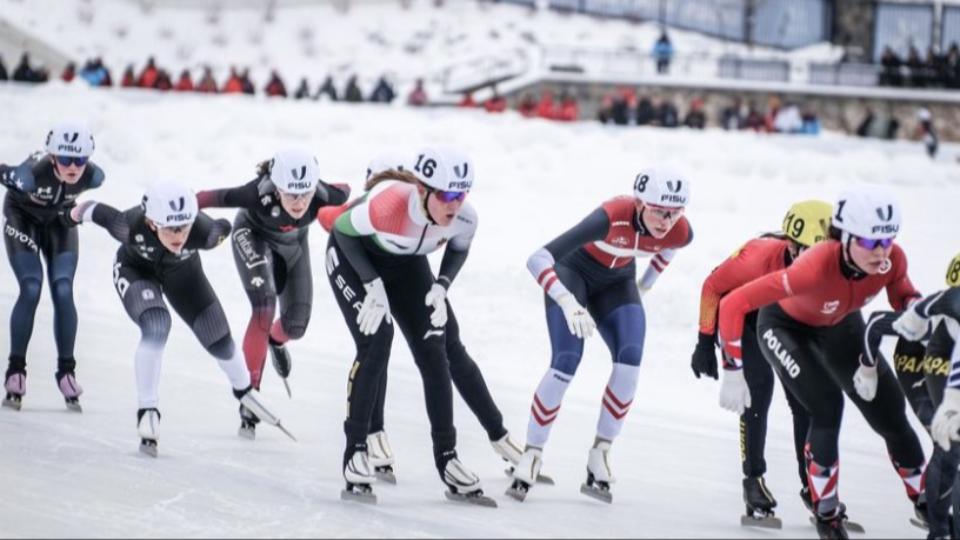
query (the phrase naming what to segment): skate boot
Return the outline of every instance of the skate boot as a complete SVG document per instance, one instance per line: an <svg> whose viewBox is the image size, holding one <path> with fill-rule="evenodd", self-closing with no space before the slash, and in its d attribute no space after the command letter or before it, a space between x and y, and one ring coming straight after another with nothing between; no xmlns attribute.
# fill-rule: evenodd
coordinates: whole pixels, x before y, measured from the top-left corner
<svg viewBox="0 0 960 540"><path fill-rule="evenodd" d="M2 403L3 407L7 407L19 411L22 406L22 399L25 394L25 373L8 373L6 379L5 384L6 396Z"/></svg>
<svg viewBox="0 0 960 540"><path fill-rule="evenodd" d="M385 431L378 431L367 436L367 450L370 465L373 467L374 473L378 480L393 484L397 483L394 470L395 458L391 448Z"/></svg>
<svg viewBox="0 0 960 540"><path fill-rule="evenodd" d="M506 495L518 501L523 502L532 486L540 476L539 472L542 465L542 449L530 446L527 446L518 463L512 472L513 482L506 492Z"/></svg>
<svg viewBox="0 0 960 540"><path fill-rule="evenodd" d="M915 516L916 517L910 518L910 523L918 528L929 531L930 527L927 512L927 506L925 493L921 493L914 504Z"/></svg>
<svg viewBox="0 0 960 540"><path fill-rule="evenodd" d="M866 531L861 524L850 520L846 513L846 506L844 502L839 502L837 508L837 513L844 524L845 529L849 532L862 534ZM814 509L809 489L808 487L803 487L799 494L804 505L811 514L810 520L812 524L816 525L816 513Z"/></svg>
<svg viewBox="0 0 960 540"><path fill-rule="evenodd" d="M369 504L376 504L377 498L372 489L372 483L377 479L370 464L366 443L358 443L346 451L344 461L343 475L347 485L341 492L341 500L348 501L354 501Z"/></svg>
<svg viewBox="0 0 960 540"><path fill-rule="evenodd" d="M612 442L598 438L590 450L588 458L586 482L581 485L581 493L606 503L612 503L612 495L609 485L615 482L609 463L609 454Z"/></svg>
<svg viewBox="0 0 960 540"><path fill-rule="evenodd" d="M26 376L25 365L25 357L12 355L9 358L8 368L5 375L5 385L6 395L1 406L6 407L19 411L22 405L22 399L25 394L25 380Z"/></svg>
<svg viewBox="0 0 960 540"><path fill-rule="evenodd" d="M256 426L260 421L258 417L254 415L251 411L241 404L239 410L241 420L241 424L238 430L238 436L245 439L254 440L256 436Z"/></svg>
<svg viewBox="0 0 960 540"><path fill-rule="evenodd" d="M270 411L265 404L261 393L249 386L242 390L233 390L233 394L250 413L261 421L268 424L276 427L293 440L296 441L294 435L287 430L281 423L280 418Z"/></svg>
<svg viewBox="0 0 960 540"><path fill-rule="evenodd" d="M281 378L284 384L288 397L292 397L291 390L287 380L291 371L292 366L290 355L284 344L276 341L271 336L268 340L269 347L271 354L272 363L276 372Z"/></svg>
<svg viewBox="0 0 960 540"><path fill-rule="evenodd" d="M780 519L775 517L773 509L777 506L777 502L768 489L762 476L743 478L743 500L746 506L746 513L741 518L741 525L774 528L779 529L783 527Z"/></svg>
<svg viewBox="0 0 960 540"><path fill-rule="evenodd" d="M849 538L848 533L845 527L843 516L837 511L833 516L829 517L818 515L816 516L815 525L820 539L845 539Z"/></svg>
<svg viewBox="0 0 960 540"><path fill-rule="evenodd" d="M490 442L495 451L502 459L510 464L505 471L508 477L513 477L513 473L521 458L522 460L523 452L517 444L510 438L509 433L500 438ZM554 480L550 477L539 473L535 482L550 485L554 485Z"/></svg>
<svg viewBox="0 0 960 540"><path fill-rule="evenodd" d="M79 403L79 398L83 391L82 387L77 383L74 370L76 363L72 357L68 359L58 359L58 370L55 376L60 390L64 397L67 408L73 411L82 412L82 409Z"/></svg>
<svg viewBox="0 0 960 540"><path fill-rule="evenodd" d="M141 453L156 458L158 454L157 446L159 434L160 412L155 408L142 408L137 411L138 426L138 430L141 440L139 449Z"/></svg>
<svg viewBox="0 0 960 540"><path fill-rule="evenodd" d="M448 489L444 495L451 501L460 502L489 507L497 507L497 503L491 498L484 495L479 477L463 465L458 458L454 449L444 452L440 459L443 464L441 472L441 477Z"/></svg>

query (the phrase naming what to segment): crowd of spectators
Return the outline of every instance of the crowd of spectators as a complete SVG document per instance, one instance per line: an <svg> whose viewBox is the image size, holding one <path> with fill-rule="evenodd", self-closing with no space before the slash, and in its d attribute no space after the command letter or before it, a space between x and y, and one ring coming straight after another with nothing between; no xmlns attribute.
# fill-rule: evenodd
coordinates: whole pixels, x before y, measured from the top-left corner
<svg viewBox="0 0 960 540"><path fill-rule="evenodd" d="M932 46L928 48L926 54L922 56L918 50L912 43L909 47L906 59L901 58L890 46L885 47L880 60L881 68L879 79L879 85L886 86L924 88L960 88L960 46L954 41L945 54L941 54Z"/></svg>
<svg viewBox="0 0 960 540"><path fill-rule="evenodd" d="M0 81L5 80L10 80L27 83L41 83L46 82L49 78L49 73L47 69L42 67L32 67L28 53L23 53L19 62L12 72L9 73L1 57L0 60Z"/></svg>

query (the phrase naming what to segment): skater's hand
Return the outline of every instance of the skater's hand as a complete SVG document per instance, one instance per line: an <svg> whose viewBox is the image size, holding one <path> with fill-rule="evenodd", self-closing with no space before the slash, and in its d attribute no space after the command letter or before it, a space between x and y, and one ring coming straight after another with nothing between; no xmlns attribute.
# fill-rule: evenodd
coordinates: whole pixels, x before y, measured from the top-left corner
<svg viewBox="0 0 960 540"><path fill-rule="evenodd" d="M724 409L742 415L744 410L751 407L751 396L743 374L743 368L737 369L724 369L724 376L721 385L719 400L720 406Z"/></svg>
<svg viewBox="0 0 960 540"><path fill-rule="evenodd" d="M448 317L446 301L446 289L438 283L434 283L425 297L425 305L429 307L433 307L433 311L431 314L431 324L435 327L440 328L445 327Z"/></svg>
<svg viewBox="0 0 960 540"><path fill-rule="evenodd" d="M935 442L939 445L946 451L950 451L951 441L955 441L960 440L958 433L960 429L960 390L952 388L947 388L944 393L943 401L936 411L931 426L931 435Z"/></svg>
<svg viewBox="0 0 960 540"><path fill-rule="evenodd" d="M82 224L87 219L89 219L88 212L96 203L95 201L87 200L80 203L70 209L67 218L75 224Z"/></svg>
<svg viewBox="0 0 960 540"><path fill-rule="evenodd" d="M856 392L865 401L872 401L876 395L878 383L878 370L877 366L868 366L861 363L854 375L853 380Z"/></svg>
<svg viewBox="0 0 960 540"><path fill-rule="evenodd" d="M714 342L714 336L709 334L699 333L698 341L691 360L691 367L697 379L702 375L718 379L718 364Z"/></svg>
<svg viewBox="0 0 960 540"><path fill-rule="evenodd" d="M376 333L385 317L390 324L389 311L389 303L383 282L379 277L368 283L364 284L366 294L358 314L356 321L361 333L365 335L371 335Z"/></svg>
<svg viewBox="0 0 960 540"><path fill-rule="evenodd" d="M581 339L585 339L591 336L595 327L595 323L586 309L582 307L573 295L568 293L560 297L557 303L561 308L567 323L570 333Z"/></svg>
<svg viewBox="0 0 960 540"><path fill-rule="evenodd" d="M907 308L903 314L894 321L892 327L896 332L909 341L919 341L926 335L929 325L927 319L923 318L914 308Z"/></svg>

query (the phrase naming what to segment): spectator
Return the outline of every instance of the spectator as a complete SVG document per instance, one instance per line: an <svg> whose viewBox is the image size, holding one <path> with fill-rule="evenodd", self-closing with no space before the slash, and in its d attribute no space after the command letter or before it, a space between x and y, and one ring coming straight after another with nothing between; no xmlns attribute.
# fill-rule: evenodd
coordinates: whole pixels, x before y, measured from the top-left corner
<svg viewBox="0 0 960 540"><path fill-rule="evenodd" d="M332 76L328 75L325 79L314 98L318 100L325 96L331 101L338 101L338 94L335 86L333 82Z"/></svg>
<svg viewBox="0 0 960 540"><path fill-rule="evenodd" d="M245 68L240 76L241 85L243 93L249 95L255 95L255 87L253 82L250 76L249 68Z"/></svg>
<svg viewBox="0 0 960 540"><path fill-rule="evenodd" d="M626 125L630 123L631 107L630 101L633 96L632 91L628 88L621 88L613 98L610 113L611 120L616 125Z"/></svg>
<svg viewBox="0 0 960 540"><path fill-rule="evenodd" d="M121 87L128 88L134 87L138 86L138 82L136 77L134 73L134 66L131 64L129 64L124 71L121 82Z"/></svg>
<svg viewBox="0 0 960 540"><path fill-rule="evenodd" d="M736 97L731 105L723 109L721 116L721 124L725 130L738 130L744 128L744 118L742 114L742 98Z"/></svg>
<svg viewBox="0 0 960 540"><path fill-rule="evenodd" d="M756 104L751 102L748 107L748 112L743 124L743 129L750 129L758 132L765 129L764 124L764 117L760 112L756 106Z"/></svg>
<svg viewBox="0 0 960 540"><path fill-rule="evenodd" d="M862 137L871 137L885 139L894 139L899 128L899 122L891 115L885 115L876 113L873 109L868 107L864 119L857 128L856 133Z"/></svg>
<svg viewBox="0 0 960 540"><path fill-rule="evenodd" d="M536 116L537 112L537 103L531 94L527 93L522 96L517 109L522 116L530 118Z"/></svg>
<svg viewBox="0 0 960 540"><path fill-rule="evenodd" d="M228 94L239 93L243 93L243 82L235 67L231 66L230 70L230 74L227 81L224 84L222 88L222 92Z"/></svg>
<svg viewBox="0 0 960 540"><path fill-rule="evenodd" d="M190 72L185 68L181 73L177 82L173 90L180 92L191 92L195 90L195 86L194 86Z"/></svg>
<svg viewBox="0 0 960 540"><path fill-rule="evenodd" d="M268 82L264 89L265 94L269 97L278 97L287 98L287 91L284 83L278 72L272 69L269 81Z"/></svg>
<svg viewBox="0 0 960 540"><path fill-rule="evenodd" d="M73 81L76 75L76 66L74 62L68 62L63 71L60 78L64 82L69 83Z"/></svg>
<svg viewBox="0 0 960 540"><path fill-rule="evenodd" d="M79 74L80 78L84 79L91 87L98 87L111 86L112 82L109 77L109 73L103 64L101 58L97 58L87 62Z"/></svg>
<svg viewBox="0 0 960 540"><path fill-rule="evenodd" d="M928 86L944 87L946 80L946 55L938 54L938 49L932 45L928 47L925 62L928 78Z"/></svg>
<svg viewBox="0 0 960 540"><path fill-rule="evenodd" d="M690 107L683 121L683 125L689 128L702 130L705 128L706 118L704 111L704 100L698 97L691 100Z"/></svg>
<svg viewBox="0 0 960 540"><path fill-rule="evenodd" d="M669 97L665 97L662 101L658 113L658 119L660 127L669 128L677 128L679 121L679 116L677 108Z"/></svg>
<svg viewBox="0 0 960 540"><path fill-rule="evenodd" d="M294 99L299 100L306 99L310 97L310 93L309 86L307 79L303 77L300 82L294 94Z"/></svg>
<svg viewBox="0 0 960 540"><path fill-rule="evenodd" d="M5 65L3 62L2 57L0 57L0 81L5 81L9 79L9 76Z"/></svg>
<svg viewBox="0 0 960 540"><path fill-rule="evenodd" d="M569 122L576 121L579 116L578 104L574 96L566 91L561 93L559 109L556 120Z"/></svg>
<svg viewBox="0 0 960 540"><path fill-rule="evenodd" d="M370 102L386 103L390 103L395 99L396 94L393 88L387 80L385 76L381 76L370 96Z"/></svg>
<svg viewBox="0 0 960 540"><path fill-rule="evenodd" d="M767 110L764 116L763 126L765 131L770 132L776 131L774 124L781 107L781 102L779 97L772 95L767 98Z"/></svg>
<svg viewBox="0 0 960 540"><path fill-rule="evenodd" d="M926 85L926 78L924 65L920 58L919 53L915 46L911 42L909 49L906 64L909 70L909 85L915 87L922 87Z"/></svg>
<svg viewBox="0 0 960 540"><path fill-rule="evenodd" d="M157 76L153 88L160 91L168 91L173 89L173 84L169 73L164 69L158 69Z"/></svg>
<svg viewBox="0 0 960 540"><path fill-rule="evenodd" d="M138 80L138 86L142 88L154 88L156 85L157 79L159 75L159 71L156 66L154 58L152 56L148 58L147 64L141 73Z"/></svg>
<svg viewBox="0 0 960 540"><path fill-rule="evenodd" d="M21 57L20 62L13 72L12 80L19 82L26 82L33 83L38 82L38 72L31 68L28 53L24 52Z"/></svg>
<svg viewBox="0 0 960 540"><path fill-rule="evenodd" d="M814 107L808 105L804 110L801 116L802 122L802 126L801 133L809 135L818 135L820 131L820 123L816 113L813 108Z"/></svg>
<svg viewBox="0 0 960 540"><path fill-rule="evenodd" d="M598 119L601 123L606 124L612 121L612 110L614 98L612 95L608 94L603 96L598 112Z"/></svg>
<svg viewBox="0 0 960 540"><path fill-rule="evenodd" d="M548 89L543 89L541 92L541 96L537 106L536 115L541 118L548 119L555 119L559 116L555 110L554 95L552 91Z"/></svg>
<svg viewBox="0 0 960 540"><path fill-rule="evenodd" d="M647 95L642 95L639 100L636 107L635 118L637 125L643 126L652 124L656 118L656 111L651 100Z"/></svg>
<svg viewBox="0 0 960 540"><path fill-rule="evenodd" d="M347 82L344 92L344 101L354 103L363 102L362 92L358 84L356 75L351 75ZM422 91L422 83L420 87ZM420 105L425 104L425 101Z"/></svg>
<svg viewBox="0 0 960 540"><path fill-rule="evenodd" d="M669 70L669 66L673 56L674 52L672 44L665 29L664 29L660 37L656 42L653 48L653 55L656 61L657 68L657 72L661 74L666 74Z"/></svg>
<svg viewBox="0 0 960 540"><path fill-rule="evenodd" d="M470 108L476 107L476 103L473 98L471 90L463 93L463 95L459 103L457 107Z"/></svg>
<svg viewBox="0 0 960 540"><path fill-rule="evenodd" d="M788 102L783 108L779 109L773 122L773 129L775 132L782 133L794 134L802 132L803 128L803 121L798 107L793 102Z"/></svg>
<svg viewBox="0 0 960 540"><path fill-rule="evenodd" d="M505 111L507 106L506 99L499 95L496 84L492 86L493 95L484 102L484 107L487 112L492 113L500 113Z"/></svg>
<svg viewBox="0 0 960 540"><path fill-rule="evenodd" d="M104 64L101 57L97 57L94 62L96 69L102 73L101 84L100 86L105 87L112 87L112 77L110 71Z"/></svg>
<svg viewBox="0 0 960 540"><path fill-rule="evenodd" d="M928 155L931 159L935 158L938 148L938 138L933 123L930 111L925 107L921 107L917 112L917 116L918 124L915 131L914 136L924 143Z"/></svg>
<svg viewBox="0 0 960 540"><path fill-rule="evenodd" d="M203 74L199 83L196 87L196 91L202 93L218 93L217 85L213 76L212 70L209 66L205 66Z"/></svg>
<svg viewBox="0 0 960 540"><path fill-rule="evenodd" d="M901 86L903 81L900 71L902 62L898 55L889 46L885 46L881 58L882 69L880 77L880 85L885 86Z"/></svg>
<svg viewBox="0 0 960 540"><path fill-rule="evenodd" d="M944 61L945 79L944 83L947 88L960 88L960 46L954 41L949 48Z"/></svg>
<svg viewBox="0 0 960 540"><path fill-rule="evenodd" d="M415 106L423 106L427 104L428 98L423 86L423 79L417 78L414 87L408 95L407 100L408 105Z"/></svg>

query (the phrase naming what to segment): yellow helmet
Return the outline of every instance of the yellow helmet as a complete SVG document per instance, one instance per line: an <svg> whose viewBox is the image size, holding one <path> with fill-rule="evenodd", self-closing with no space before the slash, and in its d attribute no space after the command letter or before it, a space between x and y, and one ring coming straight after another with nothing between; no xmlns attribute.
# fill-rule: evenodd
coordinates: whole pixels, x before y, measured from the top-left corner
<svg viewBox="0 0 960 540"><path fill-rule="evenodd" d="M793 204L789 209L783 221L782 232L790 239L808 248L816 243L826 239L832 216L832 205L820 200L807 200Z"/></svg>
<svg viewBox="0 0 960 540"><path fill-rule="evenodd" d="M956 287L960 286L960 254L959 254L953 258L948 267L946 277L946 282L949 287Z"/></svg>

